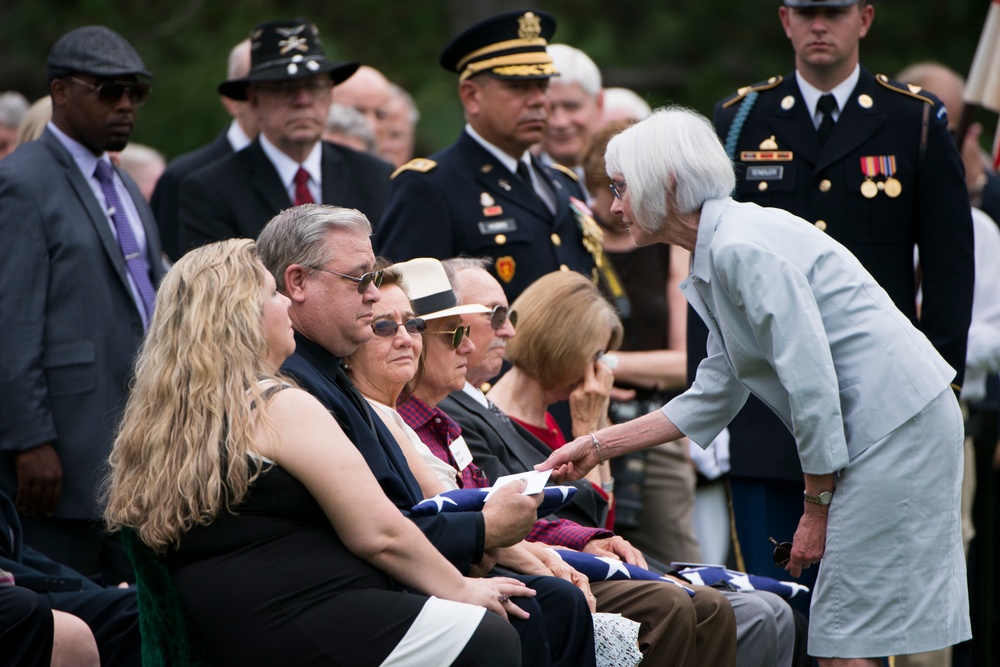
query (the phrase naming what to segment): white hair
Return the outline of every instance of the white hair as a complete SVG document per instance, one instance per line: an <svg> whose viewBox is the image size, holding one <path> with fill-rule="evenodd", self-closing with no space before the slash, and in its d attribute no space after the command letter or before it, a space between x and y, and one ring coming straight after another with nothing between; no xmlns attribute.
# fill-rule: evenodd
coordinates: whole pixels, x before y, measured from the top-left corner
<svg viewBox="0 0 1000 667"><path fill-rule="evenodd" d="M604 115L626 118L633 120L640 121L650 116L652 112L650 105L641 97L630 89L618 87L604 88Z"/></svg>
<svg viewBox="0 0 1000 667"><path fill-rule="evenodd" d="M593 97L598 95L602 89L602 80L600 72L596 64L582 50L563 44L549 44L546 49L553 60L554 66L560 75L553 81L566 84L578 83L587 94Z"/></svg>
<svg viewBox="0 0 1000 667"><path fill-rule="evenodd" d="M647 232L656 233L669 216L690 214L700 209L706 200L728 197L736 185L733 166L708 119L687 108L673 106L656 110L649 118L630 127L611 139L606 154L607 174L620 175L625 181L631 205L634 223Z"/></svg>

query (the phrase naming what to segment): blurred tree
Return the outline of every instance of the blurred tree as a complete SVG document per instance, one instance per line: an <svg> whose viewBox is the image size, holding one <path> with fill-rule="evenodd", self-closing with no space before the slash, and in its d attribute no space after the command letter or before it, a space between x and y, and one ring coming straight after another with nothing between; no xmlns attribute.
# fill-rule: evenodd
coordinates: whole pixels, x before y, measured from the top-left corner
<svg viewBox="0 0 1000 667"><path fill-rule="evenodd" d="M378 0L301 1L291 6L278 0L180 0L170 3L153 0L1 0L0 5L0 90L17 89L34 98L45 94L45 56L56 39L71 28L99 22L120 31L134 44L155 76L154 93L142 111L135 138L173 156L210 140L227 119L217 100L216 86L224 78L228 50L260 20L304 15L318 25L330 58L357 60L376 67L413 94L422 114L418 135L418 152L425 155L452 142L463 124L454 76L437 66L437 54L451 36L474 21L499 11L533 5L553 13L560 23L554 40L583 48L601 67L607 84L632 88L656 106L670 102L684 104L710 115L713 103L741 86L792 70L792 53L778 20L779 1L713 0L636 0L612 4L595 0L440 0L433 2ZM985 0L877 0L874 29L862 43L862 61L870 70L892 74L912 61L934 59L963 73L968 70L989 3Z"/></svg>

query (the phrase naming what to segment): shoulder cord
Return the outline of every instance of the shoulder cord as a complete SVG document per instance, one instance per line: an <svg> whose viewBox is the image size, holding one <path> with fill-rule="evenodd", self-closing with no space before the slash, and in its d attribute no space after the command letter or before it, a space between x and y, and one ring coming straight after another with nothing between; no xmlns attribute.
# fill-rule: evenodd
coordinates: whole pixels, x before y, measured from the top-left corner
<svg viewBox="0 0 1000 667"><path fill-rule="evenodd" d="M759 94L757 91L752 91L746 95L731 123L726 137L725 148L727 154L731 160L735 159L736 148L742 131L743 126Z"/></svg>

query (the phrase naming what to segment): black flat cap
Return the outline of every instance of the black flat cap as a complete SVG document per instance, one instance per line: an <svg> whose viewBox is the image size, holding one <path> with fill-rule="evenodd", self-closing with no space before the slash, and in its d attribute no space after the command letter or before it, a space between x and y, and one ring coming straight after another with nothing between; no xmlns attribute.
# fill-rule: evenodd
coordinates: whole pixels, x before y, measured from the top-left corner
<svg viewBox="0 0 1000 667"><path fill-rule="evenodd" d="M104 26L86 26L71 31L62 36L53 46L47 60L49 81L74 73L82 73L104 78L133 75L153 78L146 69L140 56L127 40L116 32Z"/></svg>
<svg viewBox="0 0 1000 667"><path fill-rule="evenodd" d="M845 7L857 4L858 0L783 0L785 6L800 8L823 7Z"/></svg>
<svg viewBox="0 0 1000 667"><path fill-rule="evenodd" d="M484 20L470 27L451 40L439 55L439 62L447 70L458 73L460 82L480 72L487 72L496 78L511 79L531 79L548 78L558 74L545 48L556 30L556 19L545 11L517 10L502 13Z"/></svg>
<svg viewBox="0 0 1000 667"><path fill-rule="evenodd" d="M354 74L360 65L356 62L334 62L327 59L315 25L302 18L289 21L269 21L258 24L250 34L251 46L251 69L246 77L225 81L218 86L218 92L232 99L245 101L248 84L256 82L279 81L309 77L324 73L329 73L335 85L342 82Z"/></svg>

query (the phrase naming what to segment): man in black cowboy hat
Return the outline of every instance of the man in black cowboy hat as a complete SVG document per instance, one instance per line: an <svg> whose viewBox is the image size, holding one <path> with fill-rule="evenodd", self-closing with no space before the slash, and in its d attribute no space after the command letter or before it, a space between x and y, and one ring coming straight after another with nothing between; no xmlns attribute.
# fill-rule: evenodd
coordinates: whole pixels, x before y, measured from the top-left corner
<svg viewBox="0 0 1000 667"><path fill-rule="evenodd" d="M260 136L246 149L193 172L181 185L180 251L208 242L235 237L255 238L268 220L280 210L303 203L327 203L358 209L374 220L382 214L391 167L381 160L343 147L320 141L333 97L333 87L350 77L359 68L356 62L333 62L326 58L316 26L302 19L290 21L270 21L259 24L251 33L251 70L246 77L224 81L218 91L231 99L247 100L256 117Z"/></svg>
<svg viewBox="0 0 1000 667"><path fill-rule="evenodd" d="M440 54L440 65L459 76L458 92L468 123L454 145L430 157L412 160L398 169L389 188L389 200L376 237L376 250L396 261L426 256L444 259L463 254L492 257L492 272L500 281L511 302L534 280L554 270L575 270L595 278L595 260L601 248L596 225L583 203L587 200L575 174L565 168L547 165L532 157L527 149L542 139L550 116L546 92L550 78L557 73L545 48L556 27L555 19L545 12L517 11L502 13L470 27L452 40Z"/></svg>

